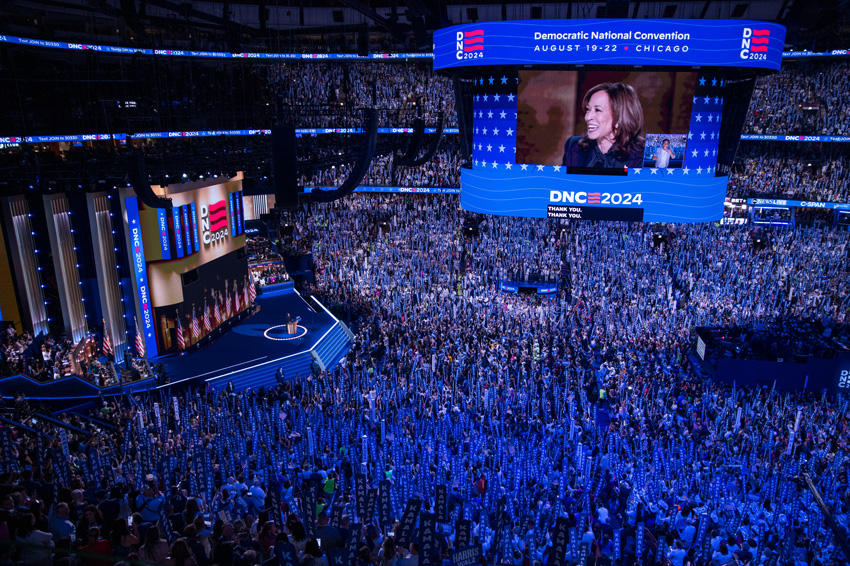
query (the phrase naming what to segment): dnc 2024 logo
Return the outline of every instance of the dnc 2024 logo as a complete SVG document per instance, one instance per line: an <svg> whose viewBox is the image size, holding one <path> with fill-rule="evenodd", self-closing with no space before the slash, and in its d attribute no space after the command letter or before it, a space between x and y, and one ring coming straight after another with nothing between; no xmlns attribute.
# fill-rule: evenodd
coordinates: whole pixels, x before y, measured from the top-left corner
<svg viewBox="0 0 850 566"><path fill-rule="evenodd" d="M741 59L748 60L765 60L767 57L768 46L770 38L770 29L756 29L745 27L743 30L743 35L740 55Z"/></svg>
<svg viewBox="0 0 850 566"><path fill-rule="evenodd" d="M456 57L458 60L483 58L484 40L484 30L481 29L463 32L459 30L456 35Z"/></svg>
<svg viewBox="0 0 850 566"><path fill-rule="evenodd" d="M839 378L838 387L841 388L850 388L850 370L842 370Z"/></svg>
<svg viewBox="0 0 850 566"><path fill-rule="evenodd" d="M227 209L225 200L221 200L217 202L207 205L201 205L200 210L203 244L208 245L221 240L228 236L228 220Z"/></svg>

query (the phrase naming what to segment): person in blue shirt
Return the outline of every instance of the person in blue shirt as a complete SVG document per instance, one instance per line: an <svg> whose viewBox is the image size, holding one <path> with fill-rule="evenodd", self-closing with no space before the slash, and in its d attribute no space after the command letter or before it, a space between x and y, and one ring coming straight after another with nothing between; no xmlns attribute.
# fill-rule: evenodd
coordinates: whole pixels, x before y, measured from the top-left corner
<svg viewBox="0 0 850 566"><path fill-rule="evenodd" d="M59 540L63 538L75 539L75 534L76 528L73 522L70 521L70 510L67 503L62 502L55 506L54 514L49 518L49 531L53 534L54 540Z"/></svg>
<svg viewBox="0 0 850 566"><path fill-rule="evenodd" d="M159 520L159 511L164 502L163 496L153 485L153 481L147 481L143 491L136 496L136 507L137 511L141 516L144 523L153 523Z"/></svg>

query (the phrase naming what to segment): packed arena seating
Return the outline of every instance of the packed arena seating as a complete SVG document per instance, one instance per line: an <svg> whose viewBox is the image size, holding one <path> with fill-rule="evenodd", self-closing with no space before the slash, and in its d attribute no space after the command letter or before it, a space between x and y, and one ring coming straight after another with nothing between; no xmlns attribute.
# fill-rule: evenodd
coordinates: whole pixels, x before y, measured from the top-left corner
<svg viewBox="0 0 850 566"><path fill-rule="evenodd" d="M427 163L414 167L400 166L396 164L395 152L379 155L373 158L370 168L360 185L365 186L451 187L460 187L460 169L461 161L457 136L444 136L436 153ZM301 174L300 183L304 186L339 186L345 181L352 166L352 163L346 163L315 167L311 165L329 156L333 157L338 150L326 148L308 152L302 159L300 165Z"/></svg>
<svg viewBox="0 0 850 566"><path fill-rule="evenodd" d="M737 166L730 177L727 195L734 197L770 197L801 200L812 200L830 202L849 202L850 193L850 152L840 144L814 148L803 144L749 142L742 144L736 157Z"/></svg>
<svg viewBox="0 0 850 566"><path fill-rule="evenodd" d="M758 134L827 135L835 136L850 135L850 64L846 61L813 62L809 61L787 63L779 73L760 77L756 83L743 133Z"/></svg>
<svg viewBox="0 0 850 566"><path fill-rule="evenodd" d="M0 108L4 132L43 134L217 130L269 128L282 119L300 128L346 128L362 126L356 108L380 108L392 111L382 114L380 127L411 127L417 113L432 127L436 126L438 112L443 112L445 127L458 127L451 81L434 73L429 59L391 62L351 61L327 62L303 61L282 63L177 59L159 62L152 57L108 56L79 53L53 54L37 50L15 49L16 75L0 72L0 84L19 93L22 106ZM141 75L149 80L133 80Z"/></svg>
<svg viewBox="0 0 850 566"><path fill-rule="evenodd" d="M389 479L391 515L398 520L410 495L423 499L425 509L435 509L437 485L446 485L449 522L437 532L439 555L448 559L458 517L471 520L471 539L481 544L487 560L504 564L547 563L557 517L565 517L597 563L615 563L614 540L623 542L621 559L633 560L636 551L673 562L722 566L737 558L741 564L833 563L838 545L811 497L793 478L809 472L842 529L847 529L850 504L843 435L830 433L842 426L847 400L806 392L790 395L767 389L740 389L705 380L690 357L691 330L698 325L748 325L787 316L845 325L848 307L847 231L808 229L772 230L770 247L756 253L748 250L750 234L746 228L708 225L668 227L661 244L648 225L497 218L481 222L478 246L465 239L456 196L359 196L292 214L301 231L312 236L318 271L314 291L354 326L356 341L344 364L331 372L291 377L272 391L218 392L190 389L103 400L90 416L63 415L73 428L44 439L18 428L9 429L13 462L0 476L0 539L0 558L38 565L76 553L87 563L101 556L125 557L153 564L261 564L273 557L276 541L291 541L303 564L322 564L353 536L360 564L416 564L418 543L395 544L402 530L361 516L351 496L360 472L372 486ZM561 260L572 264L572 302L501 293L495 284L503 268L535 273L558 272ZM39 429L38 407L19 397L11 409L12 418ZM502 239L522 242L534 233L539 244L487 251ZM711 522L702 542L695 531L700 516ZM297 511L316 504L317 526ZM315 504L308 486L319 485Z"/></svg>

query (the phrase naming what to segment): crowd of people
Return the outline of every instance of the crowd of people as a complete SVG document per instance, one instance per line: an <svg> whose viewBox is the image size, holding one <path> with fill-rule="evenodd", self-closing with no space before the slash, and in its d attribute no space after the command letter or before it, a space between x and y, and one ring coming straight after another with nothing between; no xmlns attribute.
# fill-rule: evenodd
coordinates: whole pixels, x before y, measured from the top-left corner
<svg viewBox="0 0 850 566"><path fill-rule="evenodd" d="M254 235L246 238L246 250L249 262L257 262L280 261L280 255L274 243L268 237L261 235Z"/></svg>
<svg viewBox="0 0 850 566"><path fill-rule="evenodd" d="M756 82L743 132L747 134L784 134L845 136L850 134L850 64L846 61L811 62L784 63L779 73L762 76Z"/></svg>
<svg viewBox="0 0 850 566"><path fill-rule="evenodd" d="M430 125L436 125L439 113L443 113L445 127L457 127L454 93L450 78L436 75L429 60L413 60L389 63L353 61L339 62L286 62L273 67L268 72L270 87L283 105L292 110L297 127L309 128L314 127L358 127L362 125L355 114L346 113L346 108L377 108L401 113L386 112L379 123L380 127L412 127L412 117L419 115ZM406 117L400 122L391 118Z"/></svg>
<svg viewBox="0 0 850 566"><path fill-rule="evenodd" d="M13 324L3 331L2 360L3 366L2 375L25 374L39 381L55 380L74 374L71 351L74 344L68 339L41 335L34 339L32 335L26 331L18 335Z"/></svg>
<svg viewBox="0 0 850 566"><path fill-rule="evenodd" d="M769 231L769 246L752 251L747 227L708 225L653 226L637 223L568 222L469 215L459 209L457 197L355 195L340 202L310 205L285 219L312 247L317 268L315 284L307 288L352 325L357 337L344 362L331 371L288 377L272 389L246 392L175 389L101 401L92 414L61 416L73 428L45 430L50 437L15 427L0 429L3 469L0 479L0 561L43 564L72 555L88 564L107 556L168 565L341 564L410 566L441 563L459 549L480 548L480 562L520 565L665 563L700 566L796 564L814 566L841 564L839 544L811 493L794 479L808 472L842 532L850 526L850 483L846 456L847 400L812 392L786 393L778 386L748 389L707 380L691 356L695 326L745 325L782 318L815 319L827 327L846 324L850 303L846 257L850 235L846 230L802 228ZM569 283L552 299L504 293L497 284L507 276L558 278L567 264ZM20 398L12 417L38 429L35 406ZM409 530L404 511L421 503L417 529Z"/></svg>
<svg viewBox="0 0 850 566"><path fill-rule="evenodd" d="M354 163L342 163L314 171L310 178L303 174L300 182L306 187L339 186L343 184L354 167ZM366 174L357 186L391 186L392 174L392 153L374 157Z"/></svg>
<svg viewBox="0 0 850 566"><path fill-rule="evenodd" d="M374 157L369 169L359 186L402 186L451 188L460 186L460 172L461 160L458 143L456 136L445 136L433 157L422 165L414 166L406 166L398 165L396 155L392 152ZM345 181L353 166L350 162L339 165L333 165L313 169L312 174L302 173L299 182L304 186L339 186ZM302 169L308 169L308 160L305 159ZM424 148L420 151L421 155L428 148Z"/></svg>
<svg viewBox="0 0 850 566"><path fill-rule="evenodd" d="M812 148L772 143L755 143L742 146L736 159L740 165L734 169L730 177L727 193L730 197L774 197L786 199L811 200L830 202L847 202L850 197L850 170L847 150L842 147Z"/></svg>

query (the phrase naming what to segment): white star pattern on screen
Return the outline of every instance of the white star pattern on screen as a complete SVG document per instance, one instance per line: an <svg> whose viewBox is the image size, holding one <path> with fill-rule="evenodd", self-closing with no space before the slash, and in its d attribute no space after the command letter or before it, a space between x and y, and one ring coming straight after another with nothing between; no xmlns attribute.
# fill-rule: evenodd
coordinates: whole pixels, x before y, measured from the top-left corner
<svg viewBox="0 0 850 566"><path fill-rule="evenodd" d="M489 78L476 79L476 86L480 85L473 97L474 104L473 123L474 140L473 147L473 164L475 168L500 169L513 172L513 165L520 165L520 171L536 174L564 174L565 168L560 165L521 164L516 162L517 147L516 142L517 97L511 77L505 76L504 83L499 76L491 82ZM670 167L660 170L663 176L700 175L712 173L715 169L723 100L717 87L718 83L722 86L723 80L698 76L697 86L691 98L693 104L683 162L680 167ZM493 160L493 153L506 154L507 162ZM645 175L640 168L631 168L628 175ZM658 175L658 168L648 167L651 175ZM713 80L715 88L710 87Z"/></svg>

